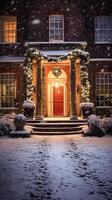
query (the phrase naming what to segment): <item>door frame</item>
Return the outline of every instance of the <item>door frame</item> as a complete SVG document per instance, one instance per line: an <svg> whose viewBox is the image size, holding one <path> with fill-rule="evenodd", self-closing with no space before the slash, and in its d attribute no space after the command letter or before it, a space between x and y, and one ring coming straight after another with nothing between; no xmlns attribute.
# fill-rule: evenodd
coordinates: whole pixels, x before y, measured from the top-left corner
<svg viewBox="0 0 112 200"><path fill-rule="evenodd" d="M53 87L55 86L56 87L56 82L52 83L48 83L48 116L54 117L52 116L54 116L53 113ZM64 94L64 101L63 99L64 105L63 103L64 109L64 115L61 117L66 116L66 110L67 98L66 83L59 83L58 81L58 85L57 88L59 86L63 86L64 92L63 90Z"/></svg>

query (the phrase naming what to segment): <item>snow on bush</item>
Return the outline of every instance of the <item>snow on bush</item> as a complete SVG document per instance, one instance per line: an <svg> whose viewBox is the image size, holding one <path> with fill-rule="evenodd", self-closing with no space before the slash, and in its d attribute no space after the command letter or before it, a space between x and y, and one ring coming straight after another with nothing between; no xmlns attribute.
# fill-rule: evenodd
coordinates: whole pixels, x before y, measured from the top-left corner
<svg viewBox="0 0 112 200"><path fill-rule="evenodd" d="M0 136L8 135L10 131L10 125L8 124L4 124L0 123Z"/></svg>
<svg viewBox="0 0 112 200"><path fill-rule="evenodd" d="M33 117L35 108L36 107L34 102L32 100L28 99L26 100L25 100L22 107L24 111L24 115L27 117Z"/></svg>
<svg viewBox="0 0 112 200"><path fill-rule="evenodd" d="M80 103L80 108L88 109L89 108L90 109L94 107L94 104L91 102L83 102L85 103Z"/></svg>
<svg viewBox="0 0 112 200"><path fill-rule="evenodd" d="M32 100L28 99L29 100L25 100L23 103L22 108L24 109L28 108L31 109L35 109L35 104Z"/></svg>
<svg viewBox="0 0 112 200"><path fill-rule="evenodd" d="M93 129L98 126L99 122L99 120L97 116L95 115L90 115L88 118L87 123L90 129Z"/></svg>
<svg viewBox="0 0 112 200"><path fill-rule="evenodd" d="M10 131L15 129L15 128L13 121L15 116L15 113L11 113L13 114L6 114L0 118L0 136L8 135L10 132Z"/></svg>
<svg viewBox="0 0 112 200"><path fill-rule="evenodd" d="M99 117L95 115L90 115L88 118L87 122L90 132L92 135L101 136L105 135L106 133L104 129L101 125Z"/></svg>
<svg viewBox="0 0 112 200"><path fill-rule="evenodd" d="M112 136L112 118L110 117L106 117L108 118L104 118L100 120L101 125L104 129L107 134L111 134Z"/></svg>
<svg viewBox="0 0 112 200"><path fill-rule="evenodd" d="M102 119L95 115L90 115L87 120L87 122L88 128L85 130L83 130L85 136L102 136L107 134L111 134L112 136L112 118L104 118Z"/></svg>

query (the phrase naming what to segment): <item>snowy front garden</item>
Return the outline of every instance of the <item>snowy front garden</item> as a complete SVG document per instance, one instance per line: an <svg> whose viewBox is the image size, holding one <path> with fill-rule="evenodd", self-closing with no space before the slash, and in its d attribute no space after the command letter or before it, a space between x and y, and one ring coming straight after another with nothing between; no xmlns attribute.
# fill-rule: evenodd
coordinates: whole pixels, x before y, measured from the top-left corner
<svg viewBox="0 0 112 200"><path fill-rule="evenodd" d="M12 114L7 114L1 117L0 120L0 136L6 136L17 137L15 136L24 137L30 137L31 135L31 129L29 132L28 128L25 128L26 122L26 118L23 114L19 114L11 113ZM97 136L112 135L112 117L106 117L102 118L93 114L92 114L88 116L87 121L87 126L83 128L83 135L86 136Z"/></svg>

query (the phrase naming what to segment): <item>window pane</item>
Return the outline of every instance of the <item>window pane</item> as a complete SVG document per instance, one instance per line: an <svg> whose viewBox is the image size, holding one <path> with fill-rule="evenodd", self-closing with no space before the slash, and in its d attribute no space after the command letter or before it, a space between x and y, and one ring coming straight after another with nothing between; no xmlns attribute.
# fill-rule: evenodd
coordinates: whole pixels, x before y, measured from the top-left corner
<svg viewBox="0 0 112 200"><path fill-rule="evenodd" d="M96 102L96 106L112 106L112 82L111 84L112 78L110 80L110 77L112 77L112 73L97 73L96 76L95 86Z"/></svg>
<svg viewBox="0 0 112 200"><path fill-rule="evenodd" d="M104 42L105 43L112 43L112 16L99 16L95 17L94 23L95 25L95 42L98 43L98 42L100 43Z"/></svg>
<svg viewBox="0 0 112 200"><path fill-rule="evenodd" d="M0 107L14 107L16 96L16 74L10 73L1 73L0 76Z"/></svg>
<svg viewBox="0 0 112 200"><path fill-rule="evenodd" d="M63 41L64 39L64 19L62 15L52 15L50 16L49 17L49 28L50 26L49 35L49 40L52 41Z"/></svg>
<svg viewBox="0 0 112 200"><path fill-rule="evenodd" d="M11 43L16 42L16 30L17 29L16 25L17 27L16 22L16 17L12 17L8 16L10 17L1 17L0 20L0 42Z"/></svg>

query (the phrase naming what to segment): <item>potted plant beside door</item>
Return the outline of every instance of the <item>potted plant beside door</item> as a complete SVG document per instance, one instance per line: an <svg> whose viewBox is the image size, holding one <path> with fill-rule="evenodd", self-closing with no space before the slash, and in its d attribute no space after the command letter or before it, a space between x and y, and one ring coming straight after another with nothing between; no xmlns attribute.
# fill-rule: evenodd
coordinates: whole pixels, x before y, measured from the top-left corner
<svg viewBox="0 0 112 200"><path fill-rule="evenodd" d="M89 115L93 114L93 112L94 104L91 102L83 102L85 103L80 103L81 112L83 116L83 118L87 118Z"/></svg>
<svg viewBox="0 0 112 200"><path fill-rule="evenodd" d="M28 99L24 101L22 107L24 111L24 115L29 118L33 118L34 114L35 106L35 104L32 100Z"/></svg>

